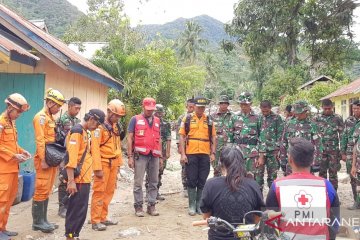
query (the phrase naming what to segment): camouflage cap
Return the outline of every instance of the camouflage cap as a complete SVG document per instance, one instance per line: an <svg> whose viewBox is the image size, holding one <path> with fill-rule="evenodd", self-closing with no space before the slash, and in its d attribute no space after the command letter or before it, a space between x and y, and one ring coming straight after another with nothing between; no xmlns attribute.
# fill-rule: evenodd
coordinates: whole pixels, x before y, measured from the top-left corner
<svg viewBox="0 0 360 240"><path fill-rule="evenodd" d="M199 96L195 98L194 101L195 105L198 106L205 106L209 103L208 99L204 98L206 97Z"/></svg>
<svg viewBox="0 0 360 240"><path fill-rule="evenodd" d="M229 105L229 97L226 95L220 95L219 100L219 104L224 103L228 103Z"/></svg>
<svg viewBox="0 0 360 240"><path fill-rule="evenodd" d="M297 101L293 104L293 108L292 109L295 114L300 114L304 112L309 110L309 106L307 102L308 101L303 100L299 100Z"/></svg>
<svg viewBox="0 0 360 240"><path fill-rule="evenodd" d="M239 95L238 100L239 103L244 103L248 104L252 103L252 97L251 93L247 92L243 92Z"/></svg>
<svg viewBox="0 0 360 240"><path fill-rule="evenodd" d="M163 113L164 111L164 106L161 104L157 104L155 105L156 109L155 112L159 112Z"/></svg>

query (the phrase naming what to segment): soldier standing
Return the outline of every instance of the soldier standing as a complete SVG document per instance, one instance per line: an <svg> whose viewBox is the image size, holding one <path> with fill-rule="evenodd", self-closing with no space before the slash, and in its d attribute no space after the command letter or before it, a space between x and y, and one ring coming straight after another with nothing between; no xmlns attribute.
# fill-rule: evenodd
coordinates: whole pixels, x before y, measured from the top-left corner
<svg viewBox="0 0 360 240"><path fill-rule="evenodd" d="M358 142L360 131L360 100L355 100L352 104L352 108L353 116L348 117L345 121L345 128L344 133L341 140L342 144L341 145L341 152L342 160L346 162L346 171L350 176L350 182L352 193L353 193L354 203L353 205L348 207L347 209L352 210L360 209L360 201L357 200L357 196L356 183L357 179L351 173L353 159L354 149L354 144ZM357 159L359 154L360 153L355 152Z"/></svg>
<svg viewBox="0 0 360 240"><path fill-rule="evenodd" d="M354 203L353 205L348 207L347 209L352 210L360 209L360 201L357 200L356 179L351 173L352 168L353 156L354 145L357 141L359 137L360 107L360 100L355 100L352 104L352 109L353 115L349 117L345 120L345 125L344 130L341 141L341 148L342 160L346 162L346 166L347 172L350 176L350 182L352 190L353 195Z"/></svg>
<svg viewBox="0 0 360 240"><path fill-rule="evenodd" d="M160 158L160 163L158 181L158 189L157 200L165 200L165 198L159 194L159 189L162 185L162 176L166 167L167 159L169 159L170 155L171 139L171 128L170 123L163 118L165 113L163 105L159 104L156 104L156 107L155 116L159 118L160 120L161 139L162 151L162 155Z"/></svg>
<svg viewBox="0 0 360 240"><path fill-rule="evenodd" d="M246 171L251 173L254 177L254 178L261 187L262 189L264 182L263 178L264 172L264 162L260 162L264 160L264 159L259 158L259 143L260 127L259 116L254 113L251 108L252 100L252 95L248 92L242 92L238 98L238 102L240 103L241 112L233 117L231 121L231 128L234 134L234 143L238 145L242 152L245 160Z"/></svg>
<svg viewBox="0 0 360 240"><path fill-rule="evenodd" d="M319 129L322 134L322 142L323 148L322 159L320 163L320 167L319 176L327 179L327 172L329 172L329 180L332 184L336 191L338 187L338 180L337 171L341 168L340 159L341 158L339 145L341 136L344 129L344 124L341 116L338 115L333 112L333 105L332 100L326 99L322 101L322 108L323 112L319 115L314 118L314 122L318 125Z"/></svg>
<svg viewBox="0 0 360 240"><path fill-rule="evenodd" d="M353 139L356 141L355 147L354 145L353 158L351 172L351 176L354 180L355 183L354 204L353 208L347 208L351 210L356 209L360 209L360 150L359 133L360 135L359 123L357 123L355 128L356 128L354 135L356 134L356 138Z"/></svg>
<svg viewBox="0 0 360 240"><path fill-rule="evenodd" d="M187 115L182 121L181 126L179 131L180 139L181 161L186 164L186 171L188 187L189 209L189 215L201 214L200 206L200 202L204 186L210 171L210 161L215 161L216 141L216 133L215 128L210 118L204 113L208 100L202 97L198 97L194 99L195 105L195 113L192 115Z"/></svg>
<svg viewBox="0 0 360 240"><path fill-rule="evenodd" d="M303 100L298 100L293 106L293 111L295 116L296 117L292 119L285 125L281 148L280 149L280 160L286 164L286 170L285 175L289 175L292 171L287 161L287 158L289 146L289 141L293 138L297 137L301 137L309 141L311 141L314 146L314 162L312 165L312 172L315 172L319 170L319 165L321 161L322 157L323 147L321 142L321 138L317 127L315 123L311 121L308 115L309 107L307 102Z"/></svg>
<svg viewBox="0 0 360 240"><path fill-rule="evenodd" d="M260 140L259 150L260 158L263 158L265 160L262 160L265 164L267 172L267 183L269 188L277 177L277 172L279 168L279 163L278 156L280 148L282 136L284 125L282 118L277 114L273 113L271 109L271 102L267 100L261 102L260 107L262 114L260 117L260 131L259 142Z"/></svg>
<svg viewBox="0 0 360 240"><path fill-rule="evenodd" d="M159 189L162 185L162 176L166 167L167 160L170 156L171 138L171 128L170 123L163 118L165 112L164 110L164 106L160 104L156 104L156 109L154 115L160 119L160 127L162 154L160 158L159 170L158 183L158 187L157 200L161 200L162 201L166 199L159 193ZM149 180L148 178L148 174L146 174L146 182L145 184L146 190L148 193L148 184Z"/></svg>
<svg viewBox="0 0 360 240"><path fill-rule="evenodd" d="M56 137L56 141L65 146L65 139L67 134L74 125L82 122L76 117L81 109L81 100L76 97L72 97L68 102L68 110L57 120ZM65 219L67 206L62 202L67 196L66 190L67 186L66 181L65 182L60 173L59 177L58 196L59 206L58 215ZM62 167L63 163L59 166Z"/></svg>
<svg viewBox="0 0 360 240"><path fill-rule="evenodd" d="M193 98L189 99L188 99L186 103L186 113L182 114L178 119L176 127L176 137L178 149L178 153L180 153L179 142L180 137L179 136L179 131L181 123L184 117L185 117L189 114L192 114L195 106ZM186 175L185 164L181 163L182 170L181 171L181 175L183 187L183 191L184 197L188 198L187 183L187 179Z"/></svg>
<svg viewBox="0 0 360 240"><path fill-rule="evenodd" d="M30 107L25 98L21 95L17 93L13 93L5 99L6 107L5 111L0 116L0 184L1 188L0 193L0 207L1 211L0 218L0 240L10 240L10 237L17 236L19 233L8 231L6 228L10 212L10 208L15 200L18 190L18 184L19 164L31 158L31 154L27 151L19 146L18 141L18 136L15 121L23 112L28 111Z"/></svg>
<svg viewBox="0 0 360 240"><path fill-rule="evenodd" d="M212 114L211 117L216 129L217 140L216 147L216 154L215 161L212 162L212 166L214 171L213 175L216 177L221 176L221 168L219 160L221 151L226 144L233 142L233 135L232 128L230 128L231 122L230 124L233 114L228 110L229 104L229 97L226 95L221 95L219 102L219 107L217 112Z"/></svg>

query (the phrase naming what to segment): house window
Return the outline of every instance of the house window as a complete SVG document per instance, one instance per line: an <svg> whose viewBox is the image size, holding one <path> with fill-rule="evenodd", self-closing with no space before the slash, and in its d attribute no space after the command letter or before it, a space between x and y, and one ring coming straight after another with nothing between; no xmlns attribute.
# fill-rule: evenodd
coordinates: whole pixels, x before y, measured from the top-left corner
<svg viewBox="0 0 360 240"><path fill-rule="evenodd" d="M347 101L346 100L342 100L341 103L341 115L344 117L346 115L347 109Z"/></svg>
<svg viewBox="0 0 360 240"><path fill-rule="evenodd" d="M354 101L359 100L359 98L357 97L353 98L350 98L349 101L349 106L350 104L349 111L349 116L352 116L353 114L352 107L351 106Z"/></svg>

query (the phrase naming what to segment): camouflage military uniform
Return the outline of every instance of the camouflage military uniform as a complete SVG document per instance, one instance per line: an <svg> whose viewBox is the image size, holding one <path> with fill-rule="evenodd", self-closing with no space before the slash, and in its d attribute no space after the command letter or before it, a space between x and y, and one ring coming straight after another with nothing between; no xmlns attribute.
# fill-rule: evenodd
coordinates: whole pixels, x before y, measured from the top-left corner
<svg viewBox="0 0 360 240"><path fill-rule="evenodd" d="M171 126L169 122L163 119L161 119L160 126L161 132L161 136L162 152L163 166L159 169L158 186L158 190L162 185L162 181L161 183L163 173L166 167L167 159L166 160L166 155L167 141L171 140Z"/></svg>
<svg viewBox="0 0 360 240"><path fill-rule="evenodd" d="M213 121L216 128L217 138L216 153L216 157L215 161L211 162L214 170L214 176L221 176L220 164L219 163L220 154L222 149L226 144L227 143L232 143L233 141L233 134L231 126L232 113L230 111L226 111L228 112L222 113L218 112L211 115L211 117Z"/></svg>
<svg viewBox="0 0 360 240"><path fill-rule="evenodd" d="M344 129L344 124L341 116L334 114L328 116L321 114L314 118L314 122L317 123L320 132L322 136L322 140L323 150L322 159L320 163L320 167L319 176L327 179L327 172L329 172L329 180L336 190L338 187L338 179L337 172L341 167L340 160L341 158L339 145L341 136Z"/></svg>
<svg viewBox="0 0 360 240"><path fill-rule="evenodd" d="M181 172L181 177L184 191L185 190L187 190L187 179L185 167L185 164L181 164L182 169ZM179 130L181 123L183 119L188 113L185 113L183 114L178 118L176 132L176 136L177 144L179 144Z"/></svg>
<svg viewBox="0 0 360 240"><path fill-rule="evenodd" d="M354 199L355 203L356 201L356 180L350 173L352 166L353 155L353 151L354 145L357 140L355 140L359 138L359 132L358 132L360 120L353 116L349 116L345 121L345 125L341 140L341 154L345 154L346 156L346 166L347 172L350 176L350 182ZM355 129L357 129L356 133Z"/></svg>
<svg viewBox="0 0 360 240"><path fill-rule="evenodd" d="M265 164L267 171L267 183L270 188L272 183L277 177L277 172L279 168L279 163L278 159L277 159L281 143L284 125L282 118L278 115L272 112L267 116L263 116L265 115L260 116L260 132L259 141L260 143L259 148L259 152L264 154L265 159Z"/></svg>
<svg viewBox="0 0 360 240"><path fill-rule="evenodd" d="M232 129L234 134L233 138L233 142L239 146L243 154L245 161L246 167L246 171L251 172L256 180L261 187L264 183L263 177L261 178L264 174L264 166L256 168L255 165L257 159L259 155L259 139L260 129L259 116L252 112L248 114L241 113L237 115L234 115L231 121L230 129Z"/></svg>
<svg viewBox="0 0 360 240"><path fill-rule="evenodd" d="M56 134L56 138L59 143L64 144L65 138L67 134L74 125L79 123L82 121L76 117L72 117L68 114L67 110L65 113L61 115L59 119L56 121L57 125L56 130L57 128ZM67 187L67 183L62 179L62 175L59 175L59 182L58 191L59 211L59 215L61 211L61 207L66 209L66 207L63 203L64 198L68 195L66 191ZM61 172L60 170L59 173Z"/></svg>
<svg viewBox="0 0 360 240"><path fill-rule="evenodd" d="M282 145L280 149L280 157L281 161L287 161L287 155L289 143L289 139L296 137L301 137L313 143L315 151L314 154L314 165L318 165L322 159L322 154L323 148L320 135L317 126L308 118L303 120L299 120L295 118L291 120L285 125L283 138L282 141ZM287 165L287 170L286 175L290 174L291 170L289 169L289 165Z"/></svg>
<svg viewBox="0 0 360 240"><path fill-rule="evenodd" d="M353 182L352 187L354 186L355 191L354 192L354 199L357 204L358 204L358 208L360 208L360 140L359 142L360 136L360 122L357 122L354 128L353 139L356 156L356 165L355 165L357 169L357 176L356 178L352 176L351 177Z"/></svg>

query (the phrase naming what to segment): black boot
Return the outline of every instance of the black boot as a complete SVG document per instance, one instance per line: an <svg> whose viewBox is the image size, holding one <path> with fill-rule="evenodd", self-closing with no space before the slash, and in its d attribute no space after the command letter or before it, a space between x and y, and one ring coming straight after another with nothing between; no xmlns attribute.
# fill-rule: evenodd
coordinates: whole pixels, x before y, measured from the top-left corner
<svg viewBox="0 0 360 240"><path fill-rule="evenodd" d="M188 212L190 216L192 216L196 215L196 199L197 195L196 188L192 188L188 187L188 191L189 207L189 212Z"/></svg>
<svg viewBox="0 0 360 240"><path fill-rule="evenodd" d="M57 224L48 222L47 217L47 212L49 199L47 199L43 202L45 202L44 205L44 220L45 224L49 225L55 229L58 229L59 228L59 224L58 226Z"/></svg>
<svg viewBox="0 0 360 240"><path fill-rule="evenodd" d="M351 206L347 207L348 210L355 210L360 209L360 203L359 203L355 201L354 200L354 204Z"/></svg>
<svg viewBox="0 0 360 240"><path fill-rule="evenodd" d="M45 233L50 233L54 231L55 229L54 227L49 225L45 223L44 218L45 220L45 215L44 211L45 207L44 208L45 202L46 201L33 201L32 204L32 214L33 220L32 229L36 231L39 230Z"/></svg>
<svg viewBox="0 0 360 240"><path fill-rule="evenodd" d="M203 190L204 189L201 189L197 188L196 201L196 213L198 214L202 214L200 207L201 198Z"/></svg>

